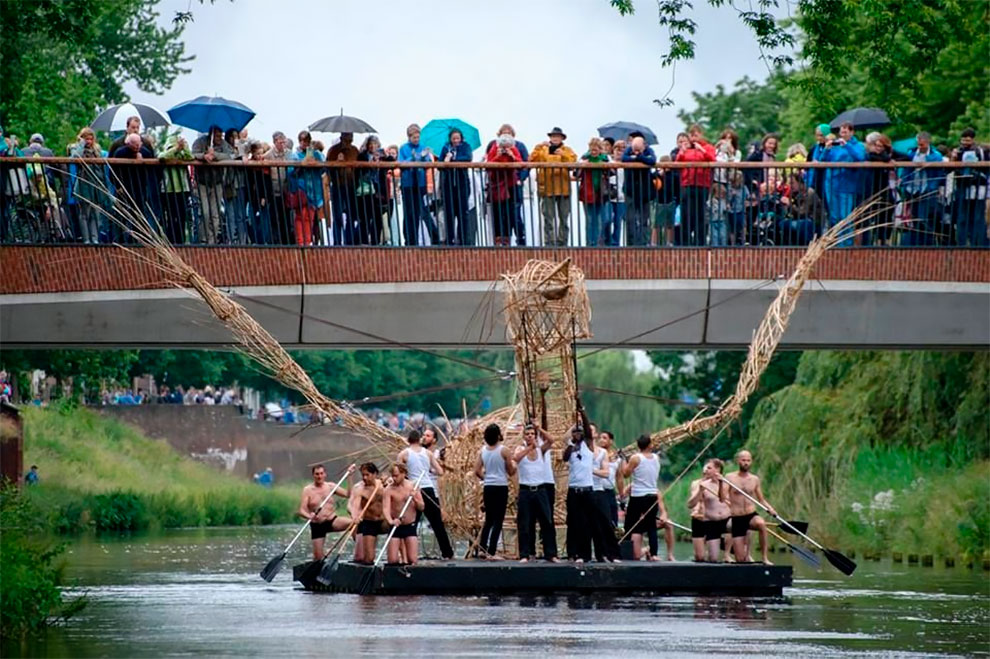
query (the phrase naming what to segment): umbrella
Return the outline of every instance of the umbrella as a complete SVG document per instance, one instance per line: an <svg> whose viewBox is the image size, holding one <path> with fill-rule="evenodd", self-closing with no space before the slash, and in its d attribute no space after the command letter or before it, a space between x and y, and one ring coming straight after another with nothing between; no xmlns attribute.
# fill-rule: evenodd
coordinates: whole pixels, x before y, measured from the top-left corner
<svg viewBox="0 0 990 659"><path fill-rule="evenodd" d="M836 130L840 127L842 123L851 122L856 129L880 128L888 126L892 123L885 111L877 108L855 108L841 113L830 122L830 128Z"/></svg>
<svg viewBox="0 0 990 659"><path fill-rule="evenodd" d="M648 145L658 144L658 140L655 134L647 127L634 122L618 121L600 126L598 129L599 135L604 138L607 137L616 140L627 140L630 133L639 131L638 132L642 133Z"/></svg>
<svg viewBox="0 0 990 659"><path fill-rule="evenodd" d="M255 112L243 104L220 97L201 96L172 107L168 111L173 123L206 133L213 126L218 126L223 130L233 129L241 131L251 120L255 116Z"/></svg>
<svg viewBox="0 0 990 659"><path fill-rule="evenodd" d="M129 117L138 116L145 127L153 127L166 126L171 123L167 114L149 105L129 103L124 103L111 106L99 114L90 125L93 130L105 132L122 131L126 130L126 122Z"/></svg>
<svg viewBox="0 0 990 659"><path fill-rule="evenodd" d="M373 133L377 132L370 124L358 118L344 115L341 108L341 113L337 115L325 117L309 125L308 129L311 131L341 133L345 132L352 133Z"/></svg>
<svg viewBox="0 0 990 659"><path fill-rule="evenodd" d="M462 133L464 140L473 151L481 147L481 139L478 129L462 120L454 118L446 119L433 119L422 128L420 145L431 148L437 155L448 142L450 131L456 129Z"/></svg>
<svg viewBox="0 0 990 659"><path fill-rule="evenodd" d="M910 137L893 142L892 149L897 152L903 154L908 154L913 149L917 147L917 137Z"/></svg>

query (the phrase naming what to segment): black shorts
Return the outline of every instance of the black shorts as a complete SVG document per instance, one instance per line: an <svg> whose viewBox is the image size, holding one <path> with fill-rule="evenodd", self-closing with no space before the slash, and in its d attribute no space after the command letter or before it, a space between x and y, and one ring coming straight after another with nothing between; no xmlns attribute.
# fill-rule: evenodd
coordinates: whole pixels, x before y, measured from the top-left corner
<svg viewBox="0 0 990 659"><path fill-rule="evenodd" d="M699 538L706 538L707 522L701 519L692 518L691 519L691 535L692 539Z"/></svg>
<svg viewBox="0 0 990 659"><path fill-rule="evenodd" d="M651 529L655 532L658 514L657 497L654 493L649 495L630 497L626 513L625 524L625 532L631 534L642 534L649 533Z"/></svg>
<svg viewBox="0 0 990 659"><path fill-rule="evenodd" d="M720 520L709 520L705 521L705 536L706 540L718 540L726 531L728 522L728 518Z"/></svg>
<svg viewBox="0 0 990 659"><path fill-rule="evenodd" d="M313 522L310 524L311 536L312 540L324 538L332 531L333 522L336 520L336 515L330 519L319 522Z"/></svg>
<svg viewBox="0 0 990 659"><path fill-rule="evenodd" d="M395 531L392 537L396 539L402 539L412 537L416 537L416 525L414 521L413 523L400 525L395 528Z"/></svg>
<svg viewBox="0 0 990 659"><path fill-rule="evenodd" d="M731 533L733 538L746 536L749 530L750 521L758 514L754 512L740 516L732 516L732 529Z"/></svg>
<svg viewBox="0 0 990 659"><path fill-rule="evenodd" d="M375 536L388 533L383 520L362 520L357 527L357 534L362 535Z"/></svg>

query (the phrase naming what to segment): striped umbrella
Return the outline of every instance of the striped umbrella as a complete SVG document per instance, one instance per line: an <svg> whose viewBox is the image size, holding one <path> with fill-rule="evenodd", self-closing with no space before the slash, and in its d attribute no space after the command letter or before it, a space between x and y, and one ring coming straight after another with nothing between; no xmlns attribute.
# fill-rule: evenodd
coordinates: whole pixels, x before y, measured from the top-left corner
<svg viewBox="0 0 990 659"><path fill-rule="evenodd" d="M95 131L108 132L122 131L126 130L126 122L129 117L138 116L145 128L164 126L171 124L168 114L149 105L134 103L124 103L111 106L99 114L89 126Z"/></svg>

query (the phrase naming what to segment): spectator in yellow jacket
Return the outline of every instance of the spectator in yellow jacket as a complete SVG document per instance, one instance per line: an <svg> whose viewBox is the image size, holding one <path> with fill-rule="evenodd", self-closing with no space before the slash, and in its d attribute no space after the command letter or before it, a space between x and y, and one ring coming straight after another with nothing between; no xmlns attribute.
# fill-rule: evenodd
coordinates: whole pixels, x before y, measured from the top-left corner
<svg viewBox="0 0 990 659"><path fill-rule="evenodd" d="M565 246L568 242L570 207L570 195L571 181L568 170L563 168L538 168L537 173L537 181L541 212L543 219L543 244L550 246ZM534 149L530 157L530 162L569 163L576 163L577 155L570 147L565 145L566 134L558 127L554 127L548 134L549 140L538 144Z"/></svg>

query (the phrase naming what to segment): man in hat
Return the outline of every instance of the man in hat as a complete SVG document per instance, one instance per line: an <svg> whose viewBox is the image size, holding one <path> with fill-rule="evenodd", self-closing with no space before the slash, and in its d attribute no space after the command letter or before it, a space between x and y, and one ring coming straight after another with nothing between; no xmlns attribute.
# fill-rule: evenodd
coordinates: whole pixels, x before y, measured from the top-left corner
<svg viewBox="0 0 990 659"><path fill-rule="evenodd" d="M537 169L537 182L541 212L543 219L543 244L547 246L564 246L568 243L570 208L570 194L571 184L568 170L562 167L551 167ZM555 127L548 133L549 141L542 142L535 147L530 157L530 162L559 163L574 163L577 159L576 153L563 143L567 136L559 127Z"/></svg>

